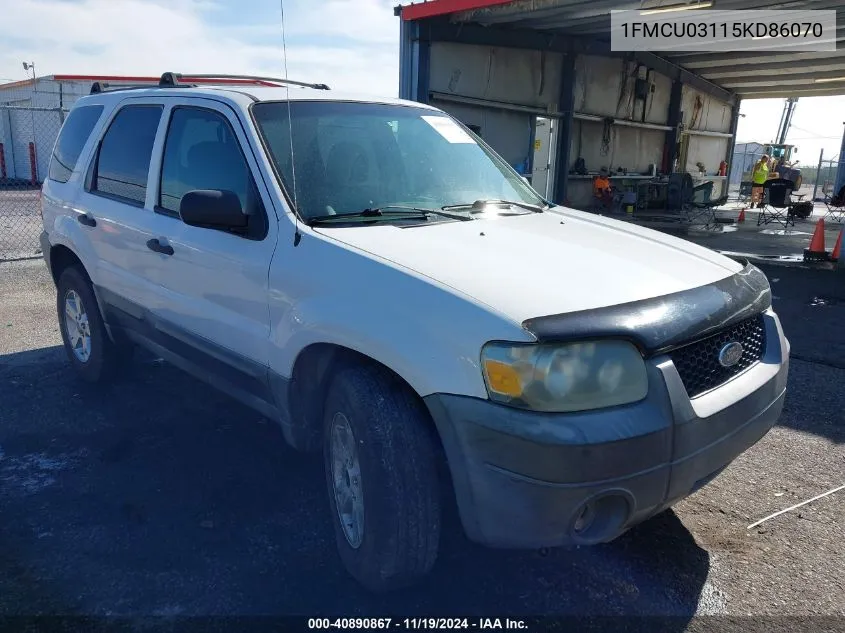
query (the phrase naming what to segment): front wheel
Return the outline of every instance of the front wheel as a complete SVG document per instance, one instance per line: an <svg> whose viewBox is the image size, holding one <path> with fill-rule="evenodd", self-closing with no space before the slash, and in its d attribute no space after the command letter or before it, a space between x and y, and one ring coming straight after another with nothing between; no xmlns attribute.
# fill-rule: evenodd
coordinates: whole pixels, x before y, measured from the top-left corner
<svg viewBox="0 0 845 633"><path fill-rule="evenodd" d="M324 413L324 458L332 520L341 559L349 573L370 590L385 591L410 585L433 568L438 551L441 522L437 460L437 447L424 405L405 384L385 370L371 365L344 368L334 376L328 391Z"/></svg>

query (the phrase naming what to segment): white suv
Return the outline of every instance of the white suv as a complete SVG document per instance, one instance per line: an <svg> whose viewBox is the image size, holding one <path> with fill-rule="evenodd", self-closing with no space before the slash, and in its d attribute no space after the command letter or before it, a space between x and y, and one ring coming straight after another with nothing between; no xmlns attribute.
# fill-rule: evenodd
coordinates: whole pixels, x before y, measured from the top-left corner
<svg viewBox="0 0 845 633"><path fill-rule="evenodd" d="M455 500L468 538L493 547L527 548L604 543L697 490L766 433L780 416L787 382L789 347L772 307L768 281L759 270L679 239L607 218L550 205L479 138L443 111L418 103L337 95L321 86L284 86L278 81L186 79L166 73L160 87L96 92L79 100L62 128L43 190L43 253L57 286L59 324L71 364L89 381L111 378L134 344L141 345L277 421L286 440L296 449L322 451L340 558L354 577L373 590L397 587L424 575L436 561L443 506Z"/></svg>

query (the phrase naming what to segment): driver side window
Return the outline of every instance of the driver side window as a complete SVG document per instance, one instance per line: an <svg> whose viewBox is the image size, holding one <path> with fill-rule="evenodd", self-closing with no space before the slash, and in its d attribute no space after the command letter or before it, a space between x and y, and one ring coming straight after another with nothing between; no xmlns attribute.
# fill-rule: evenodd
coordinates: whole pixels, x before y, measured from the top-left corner
<svg viewBox="0 0 845 633"><path fill-rule="evenodd" d="M266 216L250 170L230 123L221 114L211 110L191 107L178 107L173 110L166 137L161 172L161 181L157 211L169 215L178 216L181 199L187 191L209 189L232 191L237 195L244 211L249 216L250 234L266 221Z"/></svg>

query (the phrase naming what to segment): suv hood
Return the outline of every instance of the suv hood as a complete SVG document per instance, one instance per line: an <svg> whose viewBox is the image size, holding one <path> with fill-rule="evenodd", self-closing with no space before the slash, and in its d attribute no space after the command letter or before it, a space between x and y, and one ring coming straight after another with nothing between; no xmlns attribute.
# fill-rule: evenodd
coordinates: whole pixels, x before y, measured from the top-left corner
<svg viewBox="0 0 845 633"><path fill-rule="evenodd" d="M578 211L558 207L546 212L512 216L493 216L466 222L452 221L404 226L386 224L365 226L319 227L319 233L435 280L479 301L519 323L529 318L599 308L669 294L712 283L743 270L741 265L713 251L656 231Z"/></svg>

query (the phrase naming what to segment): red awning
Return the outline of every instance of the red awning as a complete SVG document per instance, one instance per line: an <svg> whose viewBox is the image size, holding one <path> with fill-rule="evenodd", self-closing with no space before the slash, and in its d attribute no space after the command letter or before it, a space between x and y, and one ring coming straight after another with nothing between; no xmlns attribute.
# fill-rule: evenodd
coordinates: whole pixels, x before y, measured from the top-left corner
<svg viewBox="0 0 845 633"><path fill-rule="evenodd" d="M474 10L491 6L506 4L513 0L428 0L430 1L403 6L401 10L401 16L403 20L414 20L455 13L462 11Z"/></svg>

